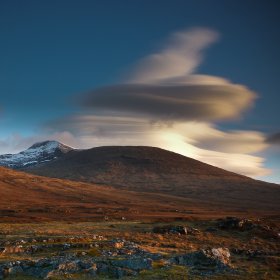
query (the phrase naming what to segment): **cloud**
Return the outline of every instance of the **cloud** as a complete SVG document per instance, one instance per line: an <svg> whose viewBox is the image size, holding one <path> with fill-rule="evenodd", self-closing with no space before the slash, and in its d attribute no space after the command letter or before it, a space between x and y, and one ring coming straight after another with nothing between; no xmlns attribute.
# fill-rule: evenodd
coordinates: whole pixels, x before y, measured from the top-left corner
<svg viewBox="0 0 280 280"><path fill-rule="evenodd" d="M257 153L262 151L266 149L268 145L265 140L265 136L262 132L244 130L246 131L237 130L223 131L217 128L213 124L207 123L200 123L189 122L185 123L179 124L177 126L180 131L182 135L187 135L187 142L191 141L194 145L200 148L210 150L223 152L228 153L235 153L244 154Z"/></svg>
<svg viewBox="0 0 280 280"><path fill-rule="evenodd" d="M207 75L192 74L202 61L204 49L209 46L217 40L219 36L217 32L206 28L195 28L188 31L177 32L171 36L166 46L158 52L143 58L135 67L130 77L122 84L107 86L93 90L86 95L81 102L83 106L96 112L103 110L117 112L120 114L129 114L133 113L148 117L152 120L175 121L188 121L192 120L201 121L216 121L240 118L244 111L252 106L256 98L256 93L242 85L232 83L224 78Z"/></svg>
<svg viewBox="0 0 280 280"><path fill-rule="evenodd" d="M202 28L192 28L194 29L174 33L170 37L165 47L160 51L144 58L138 63L129 80L131 83L148 83L170 78L175 77L184 76L193 72L201 62L203 57L202 52L204 49L214 43L218 39L219 35L217 32L210 29Z"/></svg>
<svg viewBox="0 0 280 280"><path fill-rule="evenodd" d="M231 171L250 176L264 175L270 172L262 166L264 159L258 156L248 155L247 153L259 152L265 148L264 139L264 135L253 131L235 131L225 132L220 130L213 126L213 124L196 122L177 122L170 125L160 122L151 123L148 119L132 116L120 116L113 115L109 116L83 115L73 115L48 124L53 130L67 129L79 139L81 148L90 148L95 146L114 145L136 145L153 146L158 147L182 154Z"/></svg>
<svg viewBox="0 0 280 280"><path fill-rule="evenodd" d="M280 145L280 132L278 133L277 133L267 136L266 141L268 143L274 145Z"/></svg>
<svg viewBox="0 0 280 280"><path fill-rule="evenodd" d="M94 110L107 110L116 111L124 113L136 113L146 115L154 120L162 119L163 120L185 120L212 121L232 119L237 118L247 109L251 107L257 95L244 86L231 83L221 78L208 76L193 75L190 77L186 77L185 81L154 84L126 84L110 86L94 90L88 94L83 101L83 105Z"/></svg>
<svg viewBox="0 0 280 280"><path fill-rule="evenodd" d="M65 130L78 137L82 147L87 148L94 146L111 145L144 145L161 147L232 171L251 176L267 174L268 170L263 167L263 158L252 154L263 151L267 145L263 134L253 131L223 131L217 128L214 123L218 121L240 118L245 111L252 107L257 96L253 91L242 85L233 83L221 77L207 75L193 74L203 60L203 51L217 40L220 35L215 31L203 28L196 28L188 31L177 32L170 37L166 46L159 51L142 59L131 72L130 77L121 84L107 86L93 90L79 98L82 109L82 113L53 121L47 126L54 131Z"/></svg>

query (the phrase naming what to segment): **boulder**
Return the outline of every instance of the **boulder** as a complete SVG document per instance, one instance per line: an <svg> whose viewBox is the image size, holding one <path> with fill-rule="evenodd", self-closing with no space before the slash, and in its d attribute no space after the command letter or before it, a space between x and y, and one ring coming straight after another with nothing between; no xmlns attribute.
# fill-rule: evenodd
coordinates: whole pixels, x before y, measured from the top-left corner
<svg viewBox="0 0 280 280"><path fill-rule="evenodd" d="M218 272L225 270L230 268L230 253L228 248L213 248L209 249L206 249L189 253L183 255L179 255L171 259L170 262L173 264L190 266L193 269L198 270Z"/></svg>
<svg viewBox="0 0 280 280"><path fill-rule="evenodd" d="M9 275L18 275L24 272L23 271L23 270L21 266L19 265L15 265L17 266L14 266L10 268L9 269L8 271Z"/></svg>
<svg viewBox="0 0 280 280"><path fill-rule="evenodd" d="M116 267L124 268L136 271L153 269L152 268L152 260L148 258L131 258L127 259L113 260L111 262L111 266Z"/></svg>
<svg viewBox="0 0 280 280"><path fill-rule="evenodd" d="M186 235L188 232L187 228L185 226L179 225L165 225L167 226L162 226L154 227L153 230L154 233L163 234L171 233L175 234L179 234Z"/></svg>

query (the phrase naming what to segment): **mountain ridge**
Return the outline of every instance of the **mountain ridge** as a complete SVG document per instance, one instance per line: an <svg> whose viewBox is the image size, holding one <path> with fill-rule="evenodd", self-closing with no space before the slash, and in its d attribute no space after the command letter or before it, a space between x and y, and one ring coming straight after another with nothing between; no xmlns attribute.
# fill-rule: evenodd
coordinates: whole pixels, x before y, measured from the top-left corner
<svg viewBox="0 0 280 280"><path fill-rule="evenodd" d="M73 151L54 161L35 166L24 168L24 172L29 172L33 174L57 178L111 186L117 188L131 191L159 193L181 197L190 197L200 200L226 201L229 203L238 203L238 200L246 200L250 204L250 199L254 199L268 202L271 198L271 192L279 199L279 185L260 181L215 167L193 159L159 148L140 146L106 146L78 151Z"/></svg>

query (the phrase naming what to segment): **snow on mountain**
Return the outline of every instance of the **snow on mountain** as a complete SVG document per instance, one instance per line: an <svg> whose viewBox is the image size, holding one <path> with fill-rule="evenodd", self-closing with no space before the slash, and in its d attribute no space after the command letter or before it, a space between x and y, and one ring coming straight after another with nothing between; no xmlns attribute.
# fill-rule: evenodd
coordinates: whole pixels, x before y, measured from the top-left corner
<svg viewBox="0 0 280 280"><path fill-rule="evenodd" d="M60 157L64 154L69 152L74 149L61 143L56 141L45 141L43 142L36 143L30 147L28 149L16 154L8 154L0 155L0 166L9 167L9 168L18 169L54 160Z"/></svg>

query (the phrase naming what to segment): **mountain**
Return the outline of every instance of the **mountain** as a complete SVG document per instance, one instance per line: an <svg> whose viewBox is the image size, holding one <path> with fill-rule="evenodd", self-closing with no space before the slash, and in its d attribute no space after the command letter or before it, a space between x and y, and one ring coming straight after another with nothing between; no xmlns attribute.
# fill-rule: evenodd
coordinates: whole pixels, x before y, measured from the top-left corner
<svg viewBox="0 0 280 280"><path fill-rule="evenodd" d="M171 152L161 149L152 147L120 146L109 146L107 147L100 147L87 150L80 150L73 151L64 155L57 160L26 168L24 170L31 173L45 176L80 181L90 183L110 185L120 190L125 190L150 193L157 193L189 199L189 203L197 202L214 206L218 205L223 208L235 208L241 211L246 211L250 209L265 209L273 211L279 211L280 185L263 182L256 180L218 168L190 158Z"/></svg>
<svg viewBox="0 0 280 280"><path fill-rule="evenodd" d="M45 142L40 142L33 145L26 150L21 152L17 154L8 154L0 155L0 166L9 167L9 168L18 169L43 163L51 161L56 159L73 150L74 149L70 147L56 141L43 141Z"/></svg>

